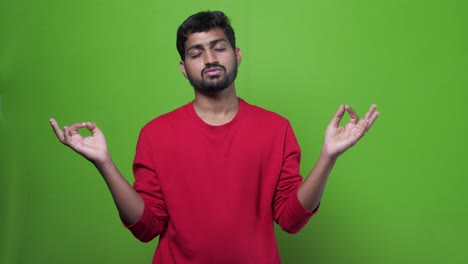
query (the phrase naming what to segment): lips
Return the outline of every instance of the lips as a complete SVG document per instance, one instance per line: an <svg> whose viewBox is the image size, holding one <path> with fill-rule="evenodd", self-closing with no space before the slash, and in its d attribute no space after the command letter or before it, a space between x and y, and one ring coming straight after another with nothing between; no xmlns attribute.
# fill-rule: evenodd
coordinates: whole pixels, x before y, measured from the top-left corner
<svg viewBox="0 0 468 264"><path fill-rule="evenodd" d="M222 72L225 70L221 67L209 67L211 68L207 68L203 70L203 74L209 76L216 76L222 74Z"/></svg>

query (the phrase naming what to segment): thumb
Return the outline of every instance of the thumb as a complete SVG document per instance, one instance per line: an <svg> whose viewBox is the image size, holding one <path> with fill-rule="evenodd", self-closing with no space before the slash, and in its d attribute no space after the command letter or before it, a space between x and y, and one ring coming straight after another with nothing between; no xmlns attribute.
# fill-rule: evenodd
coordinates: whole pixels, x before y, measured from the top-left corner
<svg viewBox="0 0 468 264"><path fill-rule="evenodd" d="M344 105L340 105L337 111L333 117L329 125L330 126L335 127L337 128L344 115L345 111L345 109Z"/></svg>
<svg viewBox="0 0 468 264"><path fill-rule="evenodd" d="M96 124L97 123L91 122L86 122L86 127L93 135L99 132L100 131Z"/></svg>

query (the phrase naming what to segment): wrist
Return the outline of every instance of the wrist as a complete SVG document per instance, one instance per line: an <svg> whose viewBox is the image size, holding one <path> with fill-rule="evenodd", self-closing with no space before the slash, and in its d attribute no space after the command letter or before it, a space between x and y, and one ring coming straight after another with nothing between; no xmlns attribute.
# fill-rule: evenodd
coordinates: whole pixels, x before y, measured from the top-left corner
<svg viewBox="0 0 468 264"><path fill-rule="evenodd" d="M332 155L328 153L323 150L322 151L319 157L320 162L321 161L334 163L338 159L339 155Z"/></svg>
<svg viewBox="0 0 468 264"><path fill-rule="evenodd" d="M93 162L94 166L100 170L104 170L109 168L113 166L113 162L111 157L109 153L106 153L105 157L104 159Z"/></svg>

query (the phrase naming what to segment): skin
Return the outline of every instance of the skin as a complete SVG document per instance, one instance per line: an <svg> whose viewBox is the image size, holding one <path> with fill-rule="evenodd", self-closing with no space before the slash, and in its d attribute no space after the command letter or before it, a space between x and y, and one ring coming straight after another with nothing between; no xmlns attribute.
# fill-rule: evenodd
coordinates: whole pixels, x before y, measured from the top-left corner
<svg viewBox="0 0 468 264"><path fill-rule="evenodd" d="M144 209L144 204L143 200L133 188L129 184L114 164L108 150L105 138L102 132L95 123L89 122L84 122L76 123L70 126L65 126L62 131L55 119L51 118L49 121L56 135L60 142L69 147L93 163L101 174L107 185L113 197L115 203L123 222L128 225L137 221L143 213ZM82 137L77 131L84 128L92 132L92 136L86 137Z"/></svg>
<svg viewBox="0 0 468 264"><path fill-rule="evenodd" d="M186 55L185 60L179 63L181 71L185 78L189 79L189 75L201 82L201 72L209 65L220 65L226 68L226 72L232 72L235 65L239 66L242 59L242 54L239 48L233 49L230 44L222 29L216 28L206 32L201 32L193 33L189 35L185 44L186 50ZM198 89L194 89L195 95L194 106L197 113L203 121L211 125L221 125L230 122L237 112L238 106L238 100L235 88L235 83L233 82L227 88L217 93L207 93ZM203 77L206 81L215 82L219 80L210 80L209 76L204 75ZM223 78L221 74L220 78Z"/></svg>
<svg viewBox="0 0 468 264"><path fill-rule="evenodd" d="M364 117L360 119L357 113L348 105L341 105L326 128L324 140L320 156L307 178L298 189L298 199L305 209L313 210L317 208L323 194L328 177L339 156L357 143L371 127L380 114L376 109L377 105L372 104ZM349 122L343 126L339 126L341 120L347 111L350 116Z"/></svg>
<svg viewBox="0 0 468 264"><path fill-rule="evenodd" d="M232 85L237 74L237 68L240 64L241 54L239 49L236 49L234 53L235 58L232 58L232 54L229 49L230 45L221 29L214 29L212 33L201 32L192 36L186 44L186 48L185 61L180 62L181 71L190 82L196 91L207 94L215 94Z"/></svg>
<svg viewBox="0 0 468 264"><path fill-rule="evenodd" d="M215 93L205 91L195 86L203 81L212 84L223 80L240 65L242 57L240 49L232 47L221 29L217 28L205 32L193 33L189 35L185 45L186 49L186 59L180 62L181 73L194 84L195 92L194 106L198 115L202 120L211 125L222 125L232 120L238 109L238 100L235 89L235 82L230 83L225 89ZM82 122L60 128L55 119L51 118L50 123L59 141L92 162L100 172L110 191L123 222L129 225L137 221L144 212L144 203L142 199L128 183L114 164L110 155L104 135L94 122ZM349 105L341 105L336 112L326 129L324 140L320 156L307 178L299 188L297 195L300 202L306 209L313 210L319 205L329 175L339 156L358 142L371 127L380 114L376 111L376 105L372 104L362 119ZM83 137L78 133L79 129L88 129L93 136ZM347 124L340 126L341 121L346 112L351 116ZM216 69L207 74L207 68Z"/></svg>

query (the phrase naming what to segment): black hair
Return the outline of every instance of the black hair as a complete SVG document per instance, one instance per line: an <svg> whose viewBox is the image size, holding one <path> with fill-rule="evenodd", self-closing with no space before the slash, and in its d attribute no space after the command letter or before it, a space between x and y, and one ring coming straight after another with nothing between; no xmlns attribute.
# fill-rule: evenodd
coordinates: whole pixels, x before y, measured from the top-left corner
<svg viewBox="0 0 468 264"><path fill-rule="evenodd" d="M189 34L197 32L205 32L210 30L214 28L221 28L224 32L233 49L237 48L236 47L235 40L235 34L233 29L230 24L229 18L221 11L203 11L190 16L186 19L179 27L177 31L177 39L176 43L177 49L182 60L185 60L185 43Z"/></svg>

